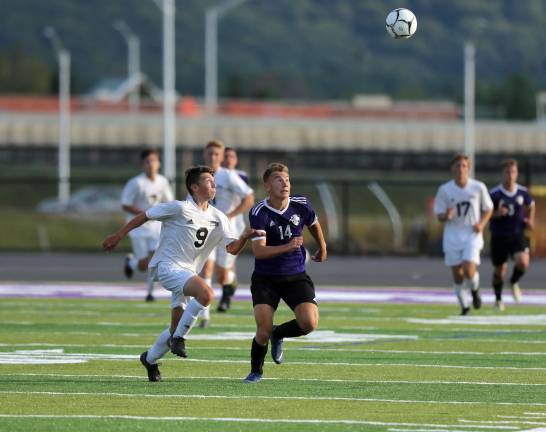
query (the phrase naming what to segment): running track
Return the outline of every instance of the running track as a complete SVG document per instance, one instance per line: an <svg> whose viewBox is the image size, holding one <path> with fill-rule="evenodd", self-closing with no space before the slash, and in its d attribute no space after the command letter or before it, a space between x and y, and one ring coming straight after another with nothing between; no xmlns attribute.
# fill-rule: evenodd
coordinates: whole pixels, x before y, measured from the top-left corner
<svg viewBox="0 0 546 432"><path fill-rule="evenodd" d="M438 303L455 304L455 299L450 286L448 270L439 258L373 257L341 257L337 256L321 264L309 263L309 271L316 284L318 301L413 303ZM141 274L130 281L124 279L121 269L123 254L0 254L0 297L46 297L143 299L145 292L144 280ZM522 282L524 293L523 304L546 305L546 285L544 277L546 273L546 260L534 261ZM246 300L251 298L248 288L253 263L251 256L241 256L238 262L238 274L241 285L237 292L237 298ZM491 273L491 265L485 258L480 270L482 277L482 293L485 303L493 303L492 290L488 287ZM168 298L170 293L158 287L155 294L160 298ZM506 294L505 301L509 305L512 299Z"/></svg>

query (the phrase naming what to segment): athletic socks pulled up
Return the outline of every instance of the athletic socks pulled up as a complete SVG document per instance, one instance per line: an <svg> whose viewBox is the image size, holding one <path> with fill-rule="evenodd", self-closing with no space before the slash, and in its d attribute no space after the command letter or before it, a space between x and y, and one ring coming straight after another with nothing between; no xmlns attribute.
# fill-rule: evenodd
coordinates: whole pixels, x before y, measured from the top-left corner
<svg viewBox="0 0 546 432"><path fill-rule="evenodd" d="M295 318L292 320L281 324L274 329L272 336L276 339L292 338L302 336L306 334L299 326Z"/></svg>
<svg viewBox="0 0 546 432"><path fill-rule="evenodd" d="M148 351L147 355L146 360L149 364L154 364L161 358L169 351L169 345L168 345L170 337L170 330L171 329L167 328L159 335L154 344Z"/></svg>
<svg viewBox="0 0 546 432"><path fill-rule="evenodd" d="M173 337L184 338L187 336L195 324L199 315L205 307L198 302L195 298L193 298L189 303L185 309L183 314L173 335Z"/></svg>
<svg viewBox="0 0 546 432"><path fill-rule="evenodd" d="M252 342L251 353L251 372L258 373L261 375L263 374L263 368L264 360L268 350L268 343L264 346L258 344L254 337Z"/></svg>
<svg viewBox="0 0 546 432"><path fill-rule="evenodd" d="M467 294L465 290L464 284L454 284L454 290L460 305L463 310L469 308L469 300Z"/></svg>
<svg viewBox="0 0 546 432"><path fill-rule="evenodd" d="M514 266L512 275L510 279L510 282L512 285L518 282L520 278L524 275L525 271L526 270L521 270L519 267L515 266Z"/></svg>
<svg viewBox="0 0 546 432"><path fill-rule="evenodd" d="M479 289L479 285L480 277L479 279L479 274L476 270L473 277L469 279L465 278L464 282L467 288L472 291L476 291Z"/></svg>

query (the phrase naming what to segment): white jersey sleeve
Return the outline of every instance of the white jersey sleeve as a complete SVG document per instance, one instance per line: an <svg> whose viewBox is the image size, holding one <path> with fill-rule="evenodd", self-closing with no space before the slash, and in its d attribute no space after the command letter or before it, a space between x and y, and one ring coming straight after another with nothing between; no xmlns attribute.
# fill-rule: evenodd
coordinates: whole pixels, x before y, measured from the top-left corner
<svg viewBox="0 0 546 432"><path fill-rule="evenodd" d="M223 242L225 246L226 246L239 238L230 220L222 213L220 217L223 233Z"/></svg>
<svg viewBox="0 0 546 432"><path fill-rule="evenodd" d="M446 189L442 184L438 190L434 202L434 214L438 215L446 213L449 207L449 198Z"/></svg>
<svg viewBox="0 0 546 432"><path fill-rule="evenodd" d="M242 199L246 198L249 194L253 193L253 189L246 183L244 181L239 175L236 170L228 170L229 174L230 185L233 192L237 195Z"/></svg>
<svg viewBox="0 0 546 432"><path fill-rule="evenodd" d="M136 180L137 179L133 178L127 182L122 192L121 201L122 206L131 206L135 203L138 193L138 185Z"/></svg>
<svg viewBox="0 0 546 432"><path fill-rule="evenodd" d="M162 203L154 206L150 208L146 211L146 215L149 219L161 221L167 219L180 215L182 211L181 207L180 202L176 201L169 201L171 202Z"/></svg>
<svg viewBox="0 0 546 432"><path fill-rule="evenodd" d="M486 212L494 208L494 204L493 203L490 195L484 183L480 183L481 206L481 212Z"/></svg>
<svg viewBox="0 0 546 432"><path fill-rule="evenodd" d="M163 190L163 195L161 201L162 202L166 202L173 201L174 199L174 195L168 180L165 177L165 184Z"/></svg>

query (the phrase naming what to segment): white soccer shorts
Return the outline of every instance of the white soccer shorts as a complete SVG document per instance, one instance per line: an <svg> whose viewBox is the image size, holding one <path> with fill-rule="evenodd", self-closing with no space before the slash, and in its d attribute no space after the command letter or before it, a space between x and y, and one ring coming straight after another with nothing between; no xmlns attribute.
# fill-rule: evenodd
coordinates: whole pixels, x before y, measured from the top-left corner
<svg viewBox="0 0 546 432"><path fill-rule="evenodd" d="M155 279L158 280L165 289L171 292L171 309L181 306L185 309L185 307L191 298L184 295L184 288L187 282L197 274L190 270L178 266L172 263L164 262L160 262L155 270Z"/></svg>
<svg viewBox="0 0 546 432"><path fill-rule="evenodd" d="M449 250L444 252L444 259L445 265L451 267L461 265L464 261L471 262L475 263L476 265L480 265L480 258L481 246L471 243L461 249L453 250Z"/></svg>
<svg viewBox="0 0 546 432"><path fill-rule="evenodd" d="M132 237L130 238L132 246L133 252L134 257L138 260L148 257L149 254L153 253L156 249L158 245L159 239L156 237L145 236L147 237Z"/></svg>
<svg viewBox="0 0 546 432"><path fill-rule="evenodd" d="M223 268L230 269L234 267L237 256L231 254L227 252L225 246L221 245L216 247L209 256L209 260L215 261L216 265L217 265Z"/></svg>

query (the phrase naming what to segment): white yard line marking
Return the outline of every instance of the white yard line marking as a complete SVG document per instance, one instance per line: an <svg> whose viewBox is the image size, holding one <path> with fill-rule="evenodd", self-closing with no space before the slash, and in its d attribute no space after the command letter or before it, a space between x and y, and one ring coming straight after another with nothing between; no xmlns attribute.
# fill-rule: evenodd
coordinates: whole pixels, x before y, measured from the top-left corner
<svg viewBox="0 0 546 432"><path fill-rule="evenodd" d="M48 350L20 350L13 352L0 352L0 364L42 364L67 363L79 363L91 360L137 361L138 355L124 354L74 353L64 353L62 349L50 349ZM290 366L308 365L324 367L330 366L365 367L375 366L384 368L389 367L429 368L444 369L496 370L541 371L545 371L546 368L514 367L515 366L473 366L451 365L424 364L418 363L374 363L324 362L294 361L286 364ZM184 362L231 364L248 364L248 360L195 359L184 359ZM173 358L167 358L162 361L181 361L181 360Z"/></svg>
<svg viewBox="0 0 546 432"><path fill-rule="evenodd" d="M453 316L441 319L431 318L410 318L405 320L409 323L422 324L437 324L448 325L453 324L476 325L498 325L502 326L523 325L546 325L546 314L526 315L504 315L470 316Z"/></svg>
<svg viewBox="0 0 546 432"><path fill-rule="evenodd" d="M157 421L199 421L222 422L245 423L276 423L307 424L351 424L362 425L395 426L436 427L445 427L449 428L453 427L466 428L514 430L519 428L508 426L501 426L497 427L485 426L450 425L438 424L402 423L343 419L335 420L305 419L279 419L257 418L234 418L212 417L170 417L148 416L108 415L67 415L11 414L0 414L0 417L7 418L33 418L56 419L117 419L134 420Z"/></svg>
<svg viewBox="0 0 546 432"><path fill-rule="evenodd" d="M460 422L466 423L487 424L522 424L533 425L546 426L546 422L541 422L521 421L514 421L516 420L510 421L505 420L491 421L487 421L459 419Z"/></svg>
<svg viewBox="0 0 546 432"><path fill-rule="evenodd" d="M416 354L451 355L470 355L485 356L490 355L494 356L499 355L504 355L515 356L519 355L528 356L546 356L546 352L487 352L465 351L436 351L414 350L400 350L370 349L364 348L360 349L344 348L303 347L290 347L290 351L302 351L306 352L311 351L354 352L371 353ZM46 343L0 343L0 347L38 347L42 346L47 347L93 347L116 348L145 348L150 346L147 344L134 345L128 344L86 344ZM248 347L206 346L208 347L192 347L192 350L218 350L241 351L248 351ZM190 340L203 340L198 336L194 336Z"/></svg>
<svg viewBox="0 0 546 432"><path fill-rule="evenodd" d="M493 386L546 386L546 383L519 383L497 382L449 381L420 381L398 380L381 380L349 379L329 379L307 378L294 378L264 377L263 380L268 381L290 381L313 382L344 383L387 384L413 384L420 385L424 384L441 385L470 385ZM96 374L64 374L42 373L8 373L6 374L0 374L0 376L39 376L62 377L68 378L75 377L90 378L94 377L99 378L124 378L143 380L145 375L118 375L112 374L108 375ZM167 380L239 380L242 376L171 376ZM497 417L515 418L519 417L501 416Z"/></svg>
<svg viewBox="0 0 546 432"><path fill-rule="evenodd" d="M273 396L253 395L249 396L239 395L215 395L193 394L147 394L143 393L139 394L127 393L103 392L64 392L42 391L0 391L0 394L13 395L19 394L24 395L68 396L105 396L109 397L146 398L176 398L217 399L234 399L288 400L316 401L320 400L329 401L375 402L403 404L422 404L445 405L478 405L513 406L546 406L546 403L534 402L494 402L472 401L451 401L387 399L371 398L330 397L283 396Z"/></svg>

